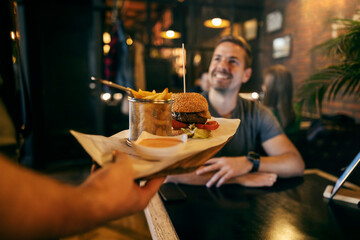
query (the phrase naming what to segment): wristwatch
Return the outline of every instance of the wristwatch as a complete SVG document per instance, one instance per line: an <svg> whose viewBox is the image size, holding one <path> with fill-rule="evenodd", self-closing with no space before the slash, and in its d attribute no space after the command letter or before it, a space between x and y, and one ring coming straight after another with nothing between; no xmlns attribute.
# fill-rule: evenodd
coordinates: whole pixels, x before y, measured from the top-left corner
<svg viewBox="0 0 360 240"><path fill-rule="evenodd" d="M260 162L260 155L258 153L251 151L249 151L247 156L248 160L253 163L253 167L251 171L252 172L257 172L259 168Z"/></svg>

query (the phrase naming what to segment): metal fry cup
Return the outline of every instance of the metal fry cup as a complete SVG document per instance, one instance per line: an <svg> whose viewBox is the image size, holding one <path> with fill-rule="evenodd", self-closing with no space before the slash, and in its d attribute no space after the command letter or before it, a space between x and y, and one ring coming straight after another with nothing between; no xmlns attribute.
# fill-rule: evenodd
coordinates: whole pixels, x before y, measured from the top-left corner
<svg viewBox="0 0 360 240"><path fill-rule="evenodd" d="M132 141L136 141L142 132L145 131L155 135L162 136L170 136L172 132L172 122L171 107L174 100L173 99L165 100L160 100L140 99L129 97L129 138L128 145Z"/></svg>

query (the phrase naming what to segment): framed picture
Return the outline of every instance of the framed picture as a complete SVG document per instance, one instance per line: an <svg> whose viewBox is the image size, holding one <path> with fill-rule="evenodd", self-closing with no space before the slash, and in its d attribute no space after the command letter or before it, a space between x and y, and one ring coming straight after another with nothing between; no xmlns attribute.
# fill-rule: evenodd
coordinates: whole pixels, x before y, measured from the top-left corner
<svg viewBox="0 0 360 240"><path fill-rule="evenodd" d="M286 57L290 56L291 50L291 37L290 35L286 35L286 36L275 38L273 41L273 50L272 55L274 59L277 59Z"/></svg>
<svg viewBox="0 0 360 240"><path fill-rule="evenodd" d="M283 13L279 10L275 10L275 11L268 13L266 17L266 32L270 33L273 32L277 31L282 29L283 23Z"/></svg>
<svg viewBox="0 0 360 240"><path fill-rule="evenodd" d="M252 19L251 19L244 22L244 24L245 36L246 40L252 40L257 38L258 22L256 18Z"/></svg>

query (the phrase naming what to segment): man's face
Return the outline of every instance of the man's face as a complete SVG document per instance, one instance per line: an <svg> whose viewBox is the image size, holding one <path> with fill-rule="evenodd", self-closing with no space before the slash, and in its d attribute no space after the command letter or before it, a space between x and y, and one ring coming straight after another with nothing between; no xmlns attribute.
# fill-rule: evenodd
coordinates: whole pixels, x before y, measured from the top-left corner
<svg viewBox="0 0 360 240"><path fill-rule="evenodd" d="M229 42L223 42L217 46L214 52L209 68L209 72L210 86L216 90L221 91L236 90L237 92L240 88L241 84L247 82L251 75L251 69L249 68L245 69L245 59L246 53L244 49L237 45L233 43Z"/></svg>

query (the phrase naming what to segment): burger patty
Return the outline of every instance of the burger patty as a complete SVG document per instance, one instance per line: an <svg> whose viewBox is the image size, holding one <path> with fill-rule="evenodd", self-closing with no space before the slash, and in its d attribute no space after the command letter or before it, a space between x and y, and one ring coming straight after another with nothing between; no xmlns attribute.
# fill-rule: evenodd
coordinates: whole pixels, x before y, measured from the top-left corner
<svg viewBox="0 0 360 240"><path fill-rule="evenodd" d="M172 112L172 118L180 122L189 123L198 123L205 124L207 120L207 118L199 116L197 113L193 112L188 113L182 112Z"/></svg>

